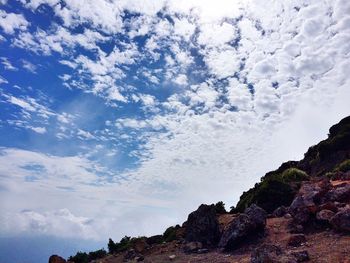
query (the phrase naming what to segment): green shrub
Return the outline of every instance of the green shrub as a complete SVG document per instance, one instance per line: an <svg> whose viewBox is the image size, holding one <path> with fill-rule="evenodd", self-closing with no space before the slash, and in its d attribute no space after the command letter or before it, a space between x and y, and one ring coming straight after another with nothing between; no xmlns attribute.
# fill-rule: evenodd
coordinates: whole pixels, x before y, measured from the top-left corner
<svg viewBox="0 0 350 263"><path fill-rule="evenodd" d="M178 226L173 227L175 226L168 227L163 234L163 241L168 242L170 242L176 239L176 234L177 230L180 226L176 225Z"/></svg>
<svg viewBox="0 0 350 263"><path fill-rule="evenodd" d="M71 261L75 263L88 263L89 261L89 255L87 253L83 252L80 252L80 251L74 256L70 256L68 259L68 261Z"/></svg>
<svg viewBox="0 0 350 263"><path fill-rule="evenodd" d="M274 210L278 207L283 205L288 206L292 201L294 197L295 192L289 184L284 182L278 178L272 178L270 179L266 179L262 182L255 185L255 187L246 192L244 192L239 201L236 207L236 212L242 212L253 203L259 206L268 212L272 212Z"/></svg>
<svg viewBox="0 0 350 263"><path fill-rule="evenodd" d="M335 169L335 171L346 172L350 171L350 159L348 159L344 161L338 165Z"/></svg>
<svg viewBox="0 0 350 263"><path fill-rule="evenodd" d="M225 204L221 201L220 201L216 203L215 206L215 210L217 214L223 214L227 213L225 208Z"/></svg>
<svg viewBox="0 0 350 263"><path fill-rule="evenodd" d="M111 254L121 252L126 250L130 248L131 246L131 237L127 236L126 236L122 238L119 243L115 243L110 237L108 244L108 252Z"/></svg>
<svg viewBox="0 0 350 263"><path fill-rule="evenodd" d="M89 261L90 261L102 258L106 256L107 254L107 253L104 249L100 249L100 250L93 251L88 253Z"/></svg>
<svg viewBox="0 0 350 263"><path fill-rule="evenodd" d="M285 182L297 182L304 181L309 179L309 176L303 171L296 168L289 168L282 173L281 177L284 183Z"/></svg>

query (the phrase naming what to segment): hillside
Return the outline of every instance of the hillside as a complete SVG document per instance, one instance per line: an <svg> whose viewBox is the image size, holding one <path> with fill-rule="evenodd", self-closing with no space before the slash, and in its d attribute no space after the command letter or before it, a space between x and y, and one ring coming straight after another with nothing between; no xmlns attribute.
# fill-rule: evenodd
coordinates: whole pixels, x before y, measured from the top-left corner
<svg viewBox="0 0 350 263"><path fill-rule="evenodd" d="M238 203L230 212L226 212L222 202L212 205L200 205L198 209L189 215L187 221L180 226L169 227L162 235L134 238L126 237L116 243L110 239L108 245L108 253L103 250L95 251L88 254L79 252L68 260L75 263L88 262L113 263L122 262L226 262L250 262L254 263L265 262L329 262L350 263L350 116L330 128L328 138L316 145L309 148L302 160L283 163L277 170L268 173L252 188L242 194ZM49 263L61 263L66 262L63 258L54 255L49 258Z"/></svg>

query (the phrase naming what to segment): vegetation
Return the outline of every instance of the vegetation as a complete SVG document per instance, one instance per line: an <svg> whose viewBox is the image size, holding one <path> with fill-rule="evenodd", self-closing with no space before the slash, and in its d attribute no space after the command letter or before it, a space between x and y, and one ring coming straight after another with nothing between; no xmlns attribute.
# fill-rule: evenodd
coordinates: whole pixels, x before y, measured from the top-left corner
<svg viewBox="0 0 350 263"><path fill-rule="evenodd" d="M215 206L215 210L217 214L223 214L227 213L225 208L225 204L221 201L220 201L216 203Z"/></svg>
<svg viewBox="0 0 350 263"><path fill-rule="evenodd" d="M96 260L104 257L108 254L107 253L104 249L101 249L99 250L87 253L79 251L75 256L70 256L68 260L69 261L71 261L75 263L87 263L93 260Z"/></svg>
<svg viewBox="0 0 350 263"><path fill-rule="evenodd" d="M305 181L309 179L309 176L303 171L296 168L289 168L282 173L281 177L282 181L287 183L288 182L296 182Z"/></svg>
<svg viewBox="0 0 350 263"><path fill-rule="evenodd" d="M350 159L348 159L344 161L339 164L335 169L335 171L346 172L350 171Z"/></svg>
<svg viewBox="0 0 350 263"><path fill-rule="evenodd" d="M253 203L256 204L264 209L268 212L271 212L275 209L282 205L286 206L290 205L301 182L309 179L309 176L305 172L300 170L296 168L289 168L281 173L274 172L270 173L263 177L260 183L258 183L252 188L248 191L242 194L238 203L236 207L232 212L242 212Z"/></svg>
<svg viewBox="0 0 350 263"><path fill-rule="evenodd" d="M172 226L167 228L163 234L163 241L166 242L170 242L176 239L176 234L177 230L181 227L178 225L174 226L176 227Z"/></svg>
<svg viewBox="0 0 350 263"><path fill-rule="evenodd" d="M126 250L131 247L131 237L127 236L126 236L122 238L119 243L115 243L110 237L108 244L108 250L110 254L121 252Z"/></svg>

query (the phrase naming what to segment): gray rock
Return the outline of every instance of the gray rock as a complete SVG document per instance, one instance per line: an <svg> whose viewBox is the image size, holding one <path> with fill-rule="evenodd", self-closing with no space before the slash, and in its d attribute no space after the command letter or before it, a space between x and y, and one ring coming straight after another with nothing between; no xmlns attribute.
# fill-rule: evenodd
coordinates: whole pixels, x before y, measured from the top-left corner
<svg viewBox="0 0 350 263"><path fill-rule="evenodd" d="M188 242L190 243L186 243L184 247L184 252L188 253L192 253L198 251L200 248L201 250L203 246L201 242Z"/></svg>
<svg viewBox="0 0 350 263"><path fill-rule="evenodd" d="M340 231L349 232L350 232L350 208L348 207L343 209L334 215L330 220L331 225L336 229Z"/></svg>
<svg viewBox="0 0 350 263"><path fill-rule="evenodd" d="M218 246L226 250L231 250L235 248L239 245L241 241L249 237L257 238L256 235L262 230L263 230L266 224L266 212L262 209L256 205L252 205L252 206L246 209L244 213L233 219L228 228L224 232L221 238Z"/></svg>
<svg viewBox="0 0 350 263"><path fill-rule="evenodd" d="M215 205L204 205L202 204L197 210L189 214L187 222L186 221L185 239L190 242L193 241L201 242L205 246L214 246L218 243L220 236L219 224L216 216Z"/></svg>

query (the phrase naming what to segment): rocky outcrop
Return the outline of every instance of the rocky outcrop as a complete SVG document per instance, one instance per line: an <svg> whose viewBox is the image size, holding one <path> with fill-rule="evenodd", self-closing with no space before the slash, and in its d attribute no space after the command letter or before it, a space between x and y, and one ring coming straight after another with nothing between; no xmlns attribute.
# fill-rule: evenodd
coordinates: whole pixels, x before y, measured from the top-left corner
<svg viewBox="0 0 350 263"><path fill-rule="evenodd" d="M216 215L215 206L213 205L204 205L202 204L197 210L189 214L188 219L186 223L185 237L186 241L192 242L193 241L201 242L205 246L209 246L209 247L217 245L220 238L219 223Z"/></svg>
<svg viewBox="0 0 350 263"><path fill-rule="evenodd" d="M346 207L340 211L331 218L330 222L334 228L340 231L349 232L350 232L350 207Z"/></svg>
<svg viewBox="0 0 350 263"><path fill-rule="evenodd" d="M235 248L244 240L259 233L259 231L263 230L266 224L266 219L267 215L265 211L261 208L255 205L253 205L245 210L245 213L241 214L237 217L233 219L229 226L224 232L221 238L219 243L219 247L223 248L226 250L231 250Z"/></svg>
<svg viewBox="0 0 350 263"><path fill-rule="evenodd" d="M51 255L49 259L49 263L66 263L67 261L61 257L57 255Z"/></svg>

